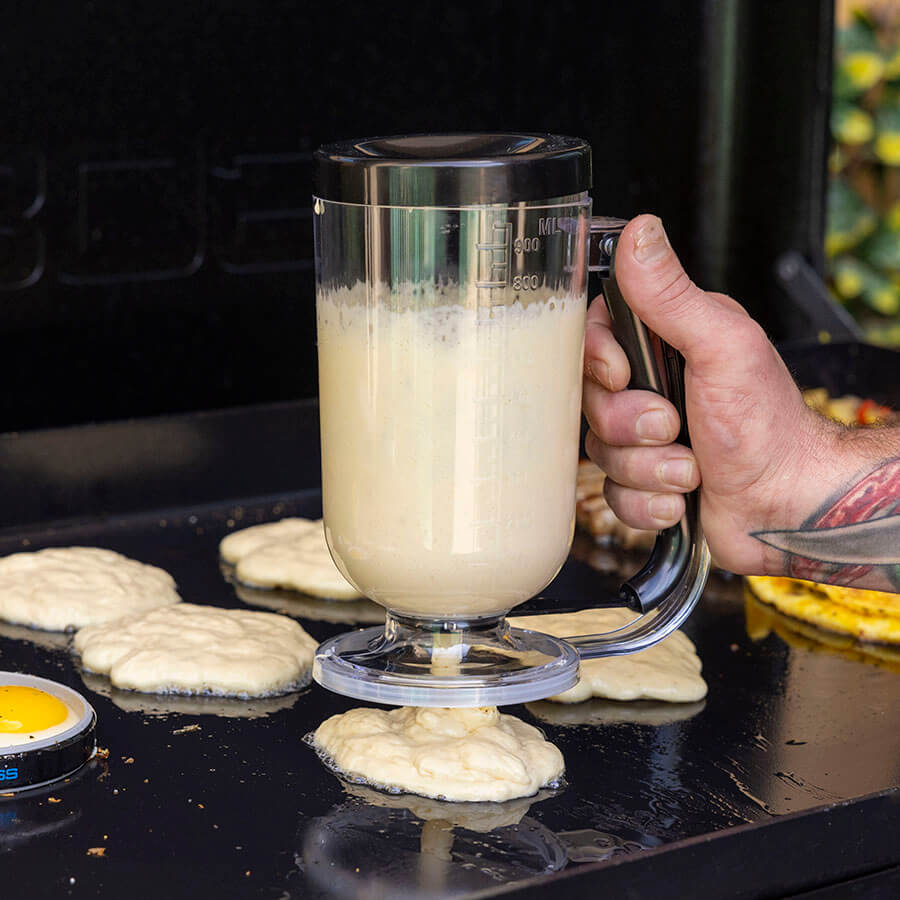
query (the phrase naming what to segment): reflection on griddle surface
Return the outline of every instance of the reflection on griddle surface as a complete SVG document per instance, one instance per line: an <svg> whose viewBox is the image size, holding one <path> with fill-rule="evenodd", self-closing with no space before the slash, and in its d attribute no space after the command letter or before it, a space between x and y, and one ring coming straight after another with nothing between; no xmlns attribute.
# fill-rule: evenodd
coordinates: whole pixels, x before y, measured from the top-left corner
<svg viewBox="0 0 900 900"><path fill-rule="evenodd" d="M826 630L785 614L755 597L749 587L745 586L745 615L748 636L754 640L763 640L771 633L775 633L792 647L816 653L830 653L845 659L858 661L881 667L900 674L900 646L860 641L850 635Z"/></svg>
<svg viewBox="0 0 900 900"><path fill-rule="evenodd" d="M258 718L292 707L302 692L296 692L278 696L247 699L213 696L165 694L153 694L119 689L112 686L107 677L82 670L81 675L85 686L96 693L109 698L120 709L126 712L160 716L173 715L195 716L210 715L232 718Z"/></svg>
<svg viewBox="0 0 900 900"><path fill-rule="evenodd" d="M672 703L646 700L622 701L594 698L577 704L567 704L544 701L539 701L526 704L526 708L534 716L543 722L557 726L605 725L628 724L655 726L667 725L689 719L701 712L707 704L705 700L689 703Z"/></svg>
<svg viewBox="0 0 900 900"><path fill-rule="evenodd" d="M0 621L0 636L14 640L29 641L43 648L53 650L64 650L68 648L75 632L57 632L16 625L6 622Z"/></svg>
<svg viewBox="0 0 900 900"><path fill-rule="evenodd" d="M496 803L457 803L432 800L411 795L392 795L344 782L344 788L355 800L335 807L328 815L311 823L301 834L297 859L310 879L329 896L344 898L413 898L450 897L559 870L569 862L566 847L551 831L526 814L532 805L552 795L545 791L531 797Z"/></svg>
<svg viewBox="0 0 900 900"><path fill-rule="evenodd" d="M349 600L328 600L317 598L297 592L277 589L264 589L254 588L232 581L237 597L247 605L261 607L296 618L322 622L348 624L375 624L384 623L386 609L367 599Z"/></svg>

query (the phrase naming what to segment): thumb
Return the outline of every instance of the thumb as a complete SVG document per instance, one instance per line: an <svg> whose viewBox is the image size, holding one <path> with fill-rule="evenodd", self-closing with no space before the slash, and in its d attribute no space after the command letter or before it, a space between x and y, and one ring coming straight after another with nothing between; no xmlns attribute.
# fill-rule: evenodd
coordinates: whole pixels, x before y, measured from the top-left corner
<svg viewBox="0 0 900 900"><path fill-rule="evenodd" d="M615 260L615 269L618 285L628 305L645 324L690 360L699 361L709 353L719 350L717 341L710 342L710 335L721 334L720 328L727 325L722 318L731 319L736 312L747 317L739 304L723 295L707 293L695 285L688 276L671 246L659 218L645 214L635 218L625 228L618 243Z"/></svg>

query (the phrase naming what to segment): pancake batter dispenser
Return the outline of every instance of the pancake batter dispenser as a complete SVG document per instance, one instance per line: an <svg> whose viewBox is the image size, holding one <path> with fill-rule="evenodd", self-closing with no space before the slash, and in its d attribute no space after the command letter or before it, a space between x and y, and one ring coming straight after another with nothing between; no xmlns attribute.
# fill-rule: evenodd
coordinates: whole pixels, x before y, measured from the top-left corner
<svg viewBox="0 0 900 900"><path fill-rule="evenodd" d="M678 525L660 533L648 563L612 597L585 598L585 605L624 605L641 615L618 631L563 640L506 625L505 614L547 586L567 557L574 529L575 479L579 441L582 351L589 270L600 275L616 333L632 364L632 384L666 395L683 413L682 360L632 315L616 286L613 259L624 221L591 216L591 148L581 139L543 134L450 134L380 138L331 144L317 151L314 207L324 521L330 550L344 577L387 610L386 625L335 637L318 648L313 677L330 690L372 701L408 705L463 706L520 703L561 693L577 681L578 659L635 652L660 640L685 621L703 589L710 558L700 529L696 494L687 497L687 513Z"/></svg>

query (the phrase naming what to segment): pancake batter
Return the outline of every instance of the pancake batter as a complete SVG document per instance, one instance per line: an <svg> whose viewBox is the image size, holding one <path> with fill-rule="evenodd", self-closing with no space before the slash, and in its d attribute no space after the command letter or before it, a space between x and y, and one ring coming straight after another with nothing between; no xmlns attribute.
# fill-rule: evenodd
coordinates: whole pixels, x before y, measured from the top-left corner
<svg viewBox="0 0 900 900"><path fill-rule="evenodd" d="M54 631L63 631L106 622L123 616L178 603L180 599L171 576L160 568L144 564L107 549L87 547L68 547L16 553L0 559L0 618L13 624Z"/></svg>
<svg viewBox="0 0 900 900"><path fill-rule="evenodd" d="M283 588L298 591L315 597L339 600L354 600L363 597L339 572L332 559L325 537L322 521L297 518L288 518L277 522L254 526L229 535L220 543L220 554L225 561L235 565L235 579L244 585L261 588Z"/></svg>
<svg viewBox="0 0 900 900"><path fill-rule="evenodd" d="M547 699L560 703L578 703L593 697L621 700L651 699L672 702L694 702L706 697L707 686L701 674L702 664L690 639L677 630L665 639L645 650L631 654L581 661L579 682L564 693ZM636 614L628 609L589 609L573 613L513 617L508 620L511 626L538 631L558 637L595 634L614 630L634 620Z"/></svg>
<svg viewBox="0 0 900 900"><path fill-rule="evenodd" d="M327 719L313 734L313 745L338 770L349 777L394 792L406 792L443 800L497 802L534 795L540 788L558 781L563 776L564 762L560 751L545 739L538 729L512 716L499 713L496 707L456 708L403 707L387 711L362 707Z"/></svg>
<svg viewBox="0 0 900 900"><path fill-rule="evenodd" d="M87 670L108 676L113 687L152 693L199 694L249 698L285 693L302 686L308 678L317 643L294 619L272 613L223 609L184 603L117 620L109 624L81 629L75 636L74 646Z"/></svg>

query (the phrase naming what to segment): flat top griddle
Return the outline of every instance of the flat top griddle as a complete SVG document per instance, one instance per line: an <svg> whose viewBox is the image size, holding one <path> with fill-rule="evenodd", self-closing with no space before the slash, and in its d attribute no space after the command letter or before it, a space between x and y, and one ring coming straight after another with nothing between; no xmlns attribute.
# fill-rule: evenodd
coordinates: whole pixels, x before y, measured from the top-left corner
<svg viewBox="0 0 900 900"><path fill-rule="evenodd" d="M582 895L585 890L615 890L617 896L779 896L900 865L896 835L900 817L900 672L833 654L789 645L774 633L756 641L747 636L742 582L716 575L687 627L702 659L710 693L704 702L683 707L598 701L580 708L554 707L554 721L544 720L541 705L505 709L541 726L566 756L568 784L555 795L541 797L492 831L451 824L456 813L356 796L324 767L302 738L328 716L359 704L312 686L297 695L255 703L235 701L217 716L214 700L168 700L112 691L103 679L83 678L76 661L57 637L0 630L0 668L25 671L66 683L85 695L98 712L98 743L110 752L65 783L0 799L0 867L4 897L401 897ZM8 526L0 536L0 553L77 544L108 547L172 572L185 601L242 607L220 568L216 545L230 529L290 515L319 515L320 494L313 488L247 499L207 502L60 523ZM593 551L581 538L559 577L530 608L580 608L621 580L576 559ZM317 640L347 629L347 625L300 619ZM29 438L50 448L58 434ZM4 474L9 484L15 474L10 451ZM271 416L302 415L283 406ZM157 423L164 437L172 422Z"/></svg>

